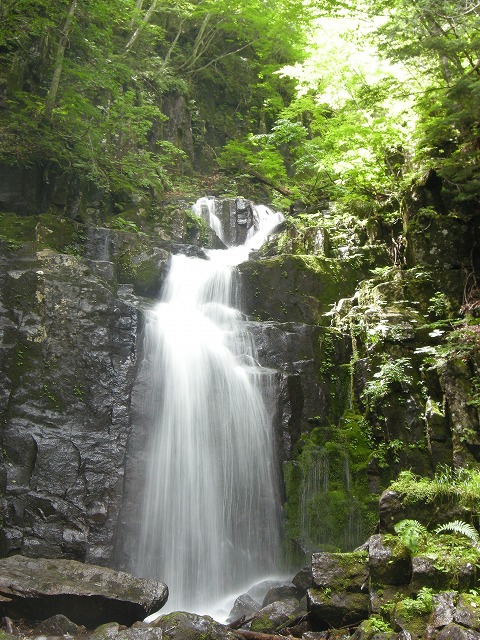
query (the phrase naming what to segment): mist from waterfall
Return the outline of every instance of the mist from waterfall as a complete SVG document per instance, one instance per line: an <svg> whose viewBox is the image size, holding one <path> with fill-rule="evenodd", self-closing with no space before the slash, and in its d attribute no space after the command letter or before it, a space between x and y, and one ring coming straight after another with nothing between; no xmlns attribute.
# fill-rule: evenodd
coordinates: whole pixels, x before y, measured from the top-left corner
<svg viewBox="0 0 480 640"><path fill-rule="evenodd" d="M248 258L249 251L260 246L282 216L262 206L254 209L255 228L251 228L244 246L208 252L208 260L177 255L173 256L161 300L149 314L146 328L144 365L150 373L150 413L152 417L136 574L162 580L169 586L170 596L164 611L182 610L211 614L221 599L278 570L280 553L280 507L272 425L264 399L275 390L273 372L257 364L255 345L239 311L235 306L237 296L236 265ZM221 236L220 221L211 218L209 224Z"/></svg>

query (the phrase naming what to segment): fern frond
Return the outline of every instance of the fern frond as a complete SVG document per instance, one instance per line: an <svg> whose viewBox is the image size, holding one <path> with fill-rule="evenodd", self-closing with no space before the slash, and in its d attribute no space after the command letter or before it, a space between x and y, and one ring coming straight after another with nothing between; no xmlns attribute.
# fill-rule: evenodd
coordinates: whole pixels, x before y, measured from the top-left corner
<svg viewBox="0 0 480 640"><path fill-rule="evenodd" d="M393 526L397 534L400 535L407 531L411 531L418 535L426 535L428 532L427 528L420 522L418 520L410 519L404 519Z"/></svg>
<svg viewBox="0 0 480 640"><path fill-rule="evenodd" d="M455 520L444 524L437 527L434 532L437 534L445 532L450 532L462 535L470 539L476 547L480 547L480 536L477 530L470 524L459 520Z"/></svg>
<svg viewBox="0 0 480 640"><path fill-rule="evenodd" d="M414 554L418 551L420 544L424 543L428 534L428 530L422 523L417 520L411 519L406 519L397 523L394 527L395 531L402 541L405 546Z"/></svg>

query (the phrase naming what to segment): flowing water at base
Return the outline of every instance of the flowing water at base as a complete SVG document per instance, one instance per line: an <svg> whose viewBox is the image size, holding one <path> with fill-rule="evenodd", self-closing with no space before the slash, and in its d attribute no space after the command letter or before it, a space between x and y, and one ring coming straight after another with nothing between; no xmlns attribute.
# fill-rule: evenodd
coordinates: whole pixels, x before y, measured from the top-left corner
<svg viewBox="0 0 480 640"><path fill-rule="evenodd" d="M150 404L153 421L148 451L148 464L136 573L166 582L171 595L163 612L177 610L215 614L215 610L226 597L277 571L280 557L280 509L271 417L266 410L265 397L273 391L273 372L258 365L253 341L235 304L236 294L235 265L247 259L249 250L260 247L269 232L280 220L279 215L264 208L257 212L257 233L249 237L245 246L209 252L209 260L174 255L161 301L150 313L146 329L145 353L152 376Z"/></svg>

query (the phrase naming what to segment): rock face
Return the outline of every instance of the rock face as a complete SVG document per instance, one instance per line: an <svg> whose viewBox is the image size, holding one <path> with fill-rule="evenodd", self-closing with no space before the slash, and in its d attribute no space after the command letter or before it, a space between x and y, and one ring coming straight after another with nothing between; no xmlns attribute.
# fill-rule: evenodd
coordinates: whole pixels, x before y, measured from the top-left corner
<svg viewBox="0 0 480 640"><path fill-rule="evenodd" d="M141 580L128 574L97 566L89 565L72 560L30 559L20 556L0 559L0 614L16 618L45 619L60 613L73 622L91 629L103 623L115 621L121 624L130 625L162 607L168 598L168 589L164 584L148 580Z"/></svg>
<svg viewBox="0 0 480 640"><path fill-rule="evenodd" d="M368 558L366 552L356 552L343 554L331 553L321 553L313 554L312 560L313 588L308 590L308 604L311 615L318 627L324 629L331 627L341 627L358 623L368 616L369 607L368 584Z"/></svg>
<svg viewBox="0 0 480 640"><path fill-rule="evenodd" d="M0 555L9 555L15 552L31 556L65 557L105 564L111 561L116 522L121 501L126 438L128 434L130 397L135 373L135 347L137 332L137 310L121 299L109 283L93 275L88 267L74 256L44 250L20 255L2 254L0 280L3 376L0 385L3 426L1 436L2 457L0 477L3 525L0 537Z"/></svg>

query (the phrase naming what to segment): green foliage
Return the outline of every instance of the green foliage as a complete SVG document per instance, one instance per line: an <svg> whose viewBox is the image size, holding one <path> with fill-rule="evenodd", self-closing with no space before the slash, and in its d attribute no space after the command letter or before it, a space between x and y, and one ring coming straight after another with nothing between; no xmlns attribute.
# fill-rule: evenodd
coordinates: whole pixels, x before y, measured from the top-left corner
<svg viewBox="0 0 480 640"><path fill-rule="evenodd" d="M441 339L440 343L436 345L429 345L417 348L415 352L425 356L424 363L430 366L430 368L439 368L451 361L458 359L466 363L473 363L480 353L480 318L469 317L459 320L448 320L429 326L434 328L430 335ZM475 384L475 377L471 382Z"/></svg>
<svg viewBox="0 0 480 640"><path fill-rule="evenodd" d="M35 0L5 1L0 4L0 27L2 103L0 118L0 161L12 165L39 165L71 172L119 198L133 192L157 194L172 186L172 176L188 170L189 159L179 147L176 131L166 129L163 96L183 95L190 109L198 145L204 134L211 96L215 96L215 110L233 118L232 127L237 128L242 117L259 125L268 112L283 107L282 93L289 82L272 75L283 64L296 60L302 54L303 30L312 15L308 6L295 7L291 0L271 1L256 0L174 3L140 3L133 0L92 0L88 3ZM194 96L205 98L201 106L207 113L200 113ZM260 69L263 77L259 84Z"/></svg>
<svg viewBox="0 0 480 640"><path fill-rule="evenodd" d="M424 525L416 520L407 519L399 522L395 525L395 530L404 545L409 549L412 554L425 556L433 560L435 569L448 574L452 577L452 587L456 586L458 576L461 572L461 567L466 564L477 565L480 561L480 536L476 529L468 523L458 520L452 521L439 526L431 533Z"/></svg>
<svg viewBox="0 0 480 640"><path fill-rule="evenodd" d="M462 6L449 0L439 0L433 4L425 0L396 0L393 4L384 0L367 3L371 14L385 11L387 18L374 34L380 50L392 60L404 64L419 86L415 108L420 117L416 133L417 155L419 163L431 163L445 179L445 186L457 201L474 201L477 197L479 181L478 148L477 144L480 82L477 63L480 50L479 30L480 12L474 2L468 2Z"/></svg>
<svg viewBox="0 0 480 640"><path fill-rule="evenodd" d="M135 233L141 235L147 235L142 232L136 223L130 220L125 220L122 216L117 216L109 221L109 225L113 228L118 229L122 231L127 231Z"/></svg>
<svg viewBox="0 0 480 640"><path fill-rule="evenodd" d="M414 554L418 552L420 545L426 541L428 534L427 528L418 521L410 519L405 519L395 525L395 531L400 538L403 544Z"/></svg>
<svg viewBox="0 0 480 640"><path fill-rule="evenodd" d="M435 533L438 534L444 532L451 532L457 534L462 535L470 539L473 545L480 548L480 536L477 530L473 526L469 524L459 520L454 520L456 521L449 522L439 526L435 529Z"/></svg>
<svg viewBox="0 0 480 640"><path fill-rule="evenodd" d="M383 363L373 375L375 379L367 382L362 396L369 402L375 402L382 399L392 391L396 386L400 386L402 389L412 386L413 382L413 378L408 371L412 366L409 358L399 358L395 360L385 359Z"/></svg>
<svg viewBox="0 0 480 640"><path fill-rule="evenodd" d="M439 465L433 478L422 477L415 475L412 471L405 470L400 473L396 481L391 484L391 489L400 493L405 504L411 504L420 502L428 504L437 501L448 503L453 503L470 510L474 513L480 513L480 470L464 468L455 470L450 467Z"/></svg>
<svg viewBox="0 0 480 640"><path fill-rule="evenodd" d="M387 623L380 615L374 614L361 624L362 631L368 634L371 633L384 633L393 634L393 630L389 623Z"/></svg>
<svg viewBox="0 0 480 640"><path fill-rule="evenodd" d="M426 587L422 587L415 598L406 598L400 601L396 608L401 607L402 618L407 621L417 616L430 613L433 609L433 597L434 593L433 589Z"/></svg>
<svg viewBox="0 0 480 640"><path fill-rule="evenodd" d="M320 548L350 550L356 547L373 527L376 516L375 498L368 493L367 465L371 452L368 426L363 416L347 411L337 426L317 426L309 433L304 433L297 444L297 450L293 461L284 464L287 501L285 507L287 518L287 536L308 552ZM313 418L312 422L317 425L321 418Z"/></svg>

